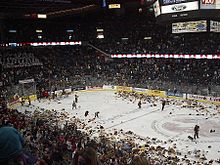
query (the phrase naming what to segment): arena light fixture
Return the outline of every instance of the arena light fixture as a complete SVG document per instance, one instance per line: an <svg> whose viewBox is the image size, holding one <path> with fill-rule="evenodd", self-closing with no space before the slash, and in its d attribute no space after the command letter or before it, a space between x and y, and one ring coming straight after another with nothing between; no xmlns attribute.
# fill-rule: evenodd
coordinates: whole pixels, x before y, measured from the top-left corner
<svg viewBox="0 0 220 165"><path fill-rule="evenodd" d="M99 29L98 27L97 32L103 32L105 30L103 29Z"/></svg>
<svg viewBox="0 0 220 165"><path fill-rule="evenodd" d="M7 32L12 33L16 33L18 31L14 30L10 30Z"/></svg>
<svg viewBox="0 0 220 165"><path fill-rule="evenodd" d="M71 33L75 31L71 29L67 29L69 30L66 30L66 32Z"/></svg>
<svg viewBox="0 0 220 165"><path fill-rule="evenodd" d="M153 38L151 37L144 37L144 40L151 40Z"/></svg>
<svg viewBox="0 0 220 165"><path fill-rule="evenodd" d="M104 39L104 35L102 34L98 34L97 37L97 39Z"/></svg>
<svg viewBox="0 0 220 165"><path fill-rule="evenodd" d="M45 14L37 14L37 18L42 19L46 19L47 17L47 15Z"/></svg>
<svg viewBox="0 0 220 165"><path fill-rule="evenodd" d="M119 4L109 4L108 8L111 9L120 9L121 7L121 5Z"/></svg>
<svg viewBox="0 0 220 165"><path fill-rule="evenodd" d="M42 30L38 30L40 29L36 30L36 33L42 33Z"/></svg>

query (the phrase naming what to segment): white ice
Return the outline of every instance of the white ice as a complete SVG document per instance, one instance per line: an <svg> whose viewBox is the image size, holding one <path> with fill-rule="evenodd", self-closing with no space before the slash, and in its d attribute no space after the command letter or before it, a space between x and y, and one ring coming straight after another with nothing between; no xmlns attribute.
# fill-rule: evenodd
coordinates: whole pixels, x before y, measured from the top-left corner
<svg viewBox="0 0 220 165"><path fill-rule="evenodd" d="M176 144L177 150L181 152L182 156L186 155L192 160L196 160L193 154L187 155L188 151L201 150L206 156L208 160L220 158L220 130L219 109L214 110L215 105L204 104L206 110L211 111L207 114L195 108L181 108L181 105L166 105L164 111L161 111L161 102L157 102L157 106L152 106L149 103L143 104L141 109L138 108L137 101L134 103L128 101L121 98L116 98L114 92L108 91L101 91L97 92L78 92L79 98L79 102L77 105L78 109L72 111L72 102L74 99L74 95L70 95L69 97L61 99L59 105L57 101L44 101L40 102L36 101L32 103L35 106L31 109L38 107L46 109L55 109L59 111L65 110L70 113L71 116L75 116L87 122L89 119L94 118L94 113L98 111L100 112L99 117L94 120L96 121L87 123L94 128L101 125L108 131L111 132L122 129L125 131L131 131L138 135L137 136L145 138L145 137L156 138L160 140L159 145L167 147L172 146ZM193 142L188 139L189 135L193 137L193 129L196 123L200 126L199 139ZM20 111L28 110L31 108L23 107L19 107ZM85 111L89 111L89 115L86 118L84 115ZM216 129L214 133L208 132L212 129ZM218 115L211 116L212 113L216 113ZM164 141L169 142L164 145ZM207 147L211 145L211 149Z"/></svg>

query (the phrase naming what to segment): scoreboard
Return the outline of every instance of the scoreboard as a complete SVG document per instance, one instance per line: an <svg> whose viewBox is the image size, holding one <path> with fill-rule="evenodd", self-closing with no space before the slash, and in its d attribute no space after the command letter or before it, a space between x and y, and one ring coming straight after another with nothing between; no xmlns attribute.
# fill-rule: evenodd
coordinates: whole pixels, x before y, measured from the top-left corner
<svg viewBox="0 0 220 165"><path fill-rule="evenodd" d="M200 8L203 9L220 9L220 0L200 0Z"/></svg>
<svg viewBox="0 0 220 165"><path fill-rule="evenodd" d="M193 1L194 0L162 0L160 1L162 6L167 5L171 5L176 4L185 3Z"/></svg>
<svg viewBox="0 0 220 165"><path fill-rule="evenodd" d="M200 9L220 9L220 0L160 0L159 2L161 6L173 5L180 4L187 5L187 3L193 2L197 3L197 6L200 6Z"/></svg>
<svg viewBox="0 0 220 165"><path fill-rule="evenodd" d="M198 10L198 1L191 1L193 2L189 2L183 3L173 4L161 6L161 13L164 14L172 13L183 12L189 11Z"/></svg>
<svg viewBox="0 0 220 165"><path fill-rule="evenodd" d="M153 6L155 14L159 23L181 21L191 21L198 20L211 19L220 20L220 0L157 0L154 4Z"/></svg>

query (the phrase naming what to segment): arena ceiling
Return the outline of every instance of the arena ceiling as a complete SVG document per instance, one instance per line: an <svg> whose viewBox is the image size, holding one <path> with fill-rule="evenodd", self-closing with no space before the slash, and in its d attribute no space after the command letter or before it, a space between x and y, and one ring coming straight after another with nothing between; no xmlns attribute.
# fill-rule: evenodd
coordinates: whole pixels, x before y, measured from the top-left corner
<svg viewBox="0 0 220 165"><path fill-rule="evenodd" d="M104 2L108 4L113 3L118 3L122 4L123 7L130 8L135 8L143 6L148 6L152 4L154 0L1 0L0 3L0 18L4 19L5 18L14 18L12 19L21 18L33 18L37 17L37 14L46 14L48 18L60 17L82 13L100 10L104 10L103 4Z"/></svg>

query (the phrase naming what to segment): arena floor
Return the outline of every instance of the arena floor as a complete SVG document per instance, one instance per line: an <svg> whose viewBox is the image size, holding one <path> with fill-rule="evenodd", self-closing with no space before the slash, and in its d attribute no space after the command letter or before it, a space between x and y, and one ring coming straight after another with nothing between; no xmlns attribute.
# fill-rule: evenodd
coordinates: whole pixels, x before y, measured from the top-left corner
<svg viewBox="0 0 220 165"><path fill-rule="evenodd" d="M41 108L46 109L55 109L58 111L67 111L71 117L75 116L81 119L95 130L103 126L107 132L113 132L117 130L131 131L135 133L135 137L144 144L145 138L156 138L157 140L153 144L167 147L170 146L175 146L182 156L187 155L188 158L194 160L198 160L195 155L190 153L200 150L200 153L204 154L207 159L220 159L220 110L214 105L200 103L204 108L199 107L189 108L183 108L181 103L170 104L165 106L165 110L161 112L161 102L157 101L154 107L151 103L143 104L141 109L138 109L137 102L133 103L121 98L116 98L114 92L101 91L97 92L78 92L79 98L79 102L76 110L72 110L72 102L74 99L74 95L64 98L59 101L55 100L51 101L45 100L40 102L36 101L32 103L31 109ZM193 136L193 129L196 124L200 125L199 139L195 141L191 141L187 136ZM90 119L94 118L94 112L100 111L99 118L96 118L92 123ZM28 107L19 107L19 111L24 111ZM89 114L86 118L84 114L88 110ZM210 134L210 129L214 130L216 131Z"/></svg>

